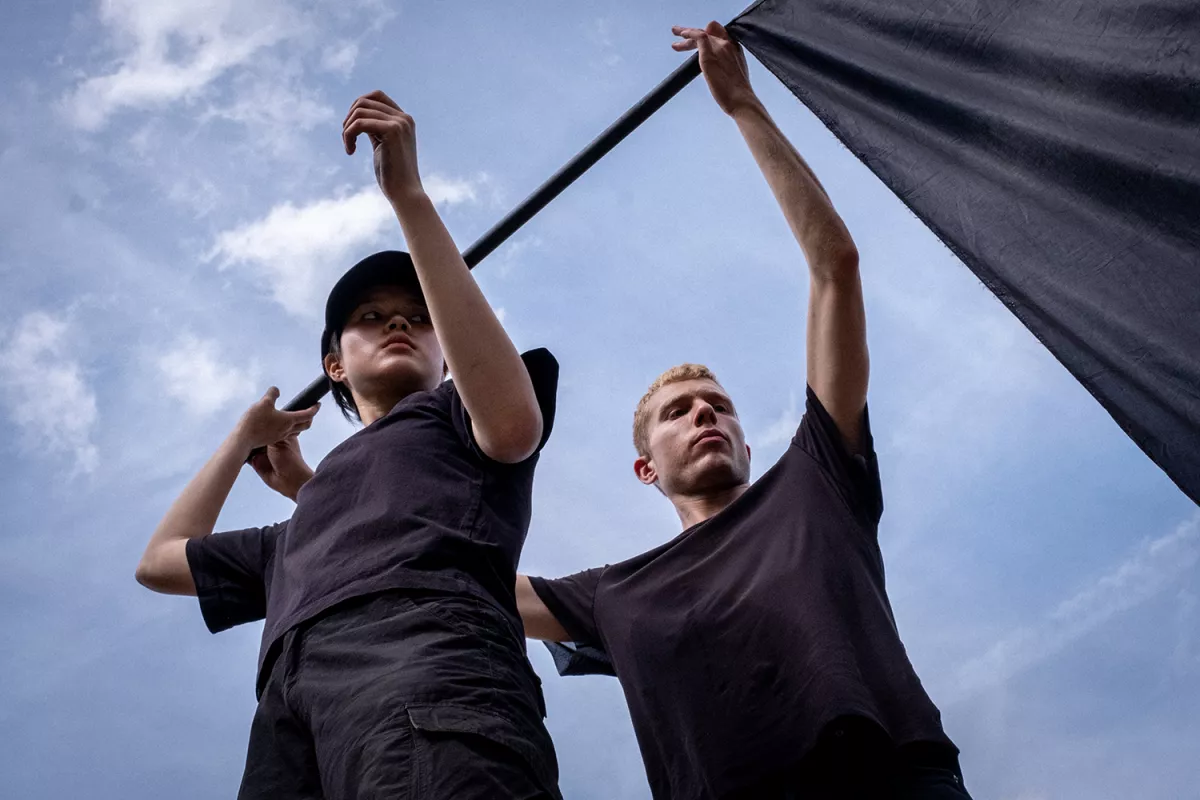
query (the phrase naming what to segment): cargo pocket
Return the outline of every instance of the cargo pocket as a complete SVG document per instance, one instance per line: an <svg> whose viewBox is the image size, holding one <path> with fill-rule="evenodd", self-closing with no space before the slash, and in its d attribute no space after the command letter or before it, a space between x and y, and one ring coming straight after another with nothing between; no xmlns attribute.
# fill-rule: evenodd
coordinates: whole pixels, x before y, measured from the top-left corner
<svg viewBox="0 0 1200 800"><path fill-rule="evenodd" d="M557 784L557 765L549 737L544 730L526 730L503 716L482 709L448 703L408 705L407 711L414 730L416 755L419 762L419 784L417 797L421 800L450 800L460 798L530 798L561 799Z"/></svg>

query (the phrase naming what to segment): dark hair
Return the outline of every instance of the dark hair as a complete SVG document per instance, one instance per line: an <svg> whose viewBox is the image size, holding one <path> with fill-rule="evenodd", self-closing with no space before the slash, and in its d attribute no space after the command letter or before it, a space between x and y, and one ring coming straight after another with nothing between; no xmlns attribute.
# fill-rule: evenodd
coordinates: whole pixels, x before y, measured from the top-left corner
<svg viewBox="0 0 1200 800"><path fill-rule="evenodd" d="M336 382L326 374L334 400L345 418L352 423L361 423L361 418L351 392L347 384L343 382ZM329 344L329 352L340 360L342 356L340 348L341 331L332 334Z"/></svg>

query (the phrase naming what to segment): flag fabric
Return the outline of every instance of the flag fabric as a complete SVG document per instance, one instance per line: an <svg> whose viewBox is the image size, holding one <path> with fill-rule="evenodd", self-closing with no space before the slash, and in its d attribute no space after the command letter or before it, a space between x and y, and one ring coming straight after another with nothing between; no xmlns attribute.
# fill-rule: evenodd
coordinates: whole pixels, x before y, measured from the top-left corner
<svg viewBox="0 0 1200 800"><path fill-rule="evenodd" d="M730 33L776 76L945 243L1095 397L1123 429L1195 502L1200 503L1200 1L1177 0L759 0L729 25Z"/></svg>

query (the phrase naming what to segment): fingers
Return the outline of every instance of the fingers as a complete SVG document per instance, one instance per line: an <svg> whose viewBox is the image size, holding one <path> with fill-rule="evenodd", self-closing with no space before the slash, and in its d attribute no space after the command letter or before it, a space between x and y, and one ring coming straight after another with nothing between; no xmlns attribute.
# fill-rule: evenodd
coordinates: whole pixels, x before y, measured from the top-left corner
<svg viewBox="0 0 1200 800"><path fill-rule="evenodd" d="M399 128L399 123L394 120L363 119L359 118L348 124L343 131L343 138L348 154L354 154L356 147L356 140L358 136L364 133L377 137L382 138L389 134L396 133Z"/></svg>
<svg viewBox="0 0 1200 800"><path fill-rule="evenodd" d="M311 422L320 409L320 403L305 409L294 411L280 411L281 414L292 423L297 423L303 421Z"/></svg>
<svg viewBox="0 0 1200 800"><path fill-rule="evenodd" d="M280 396L280 392L278 388L274 386L270 386L262 398L261 399L273 407Z"/></svg>
<svg viewBox="0 0 1200 800"><path fill-rule="evenodd" d="M681 37L685 40L672 43L672 48L678 52L682 52L697 49L704 51L711 43L710 38L726 41L731 41L730 36L722 24L713 20L703 29L693 28L682 26L672 26L672 32L676 35Z"/></svg>
<svg viewBox="0 0 1200 800"><path fill-rule="evenodd" d="M301 433L309 429L312 425L312 418L294 421L286 432L281 442L285 441L290 438L296 437Z"/></svg>
<svg viewBox="0 0 1200 800"><path fill-rule="evenodd" d="M703 30L676 25L672 27L672 33L683 38L685 40L672 43L672 48L678 52L682 52L696 49L700 40L704 39L707 35Z"/></svg>
<svg viewBox="0 0 1200 800"><path fill-rule="evenodd" d="M701 29L675 25L672 27L672 31L675 35L694 40L701 39L707 35L706 31Z"/></svg>
<svg viewBox="0 0 1200 800"><path fill-rule="evenodd" d="M376 90L361 97L378 102L385 104L398 111L403 111L396 102L385 93L380 90Z"/></svg>
<svg viewBox="0 0 1200 800"><path fill-rule="evenodd" d="M281 443L289 438L295 437L301 432L310 428L316 415L320 408L319 403L309 408L293 412L283 412L287 417L290 424L286 432L280 439Z"/></svg>
<svg viewBox="0 0 1200 800"><path fill-rule="evenodd" d="M352 105L347 113L345 122L355 111L361 108L371 109L392 115L402 115L405 113L397 107L371 98L368 94L357 99Z"/></svg>
<svg viewBox="0 0 1200 800"><path fill-rule="evenodd" d="M684 52L692 50L699 50L702 60L708 58L712 51L713 46L712 37L704 30L676 26L672 29L678 36L682 37L683 41L673 43L671 47L678 52Z"/></svg>
<svg viewBox="0 0 1200 800"><path fill-rule="evenodd" d="M344 123L342 137L347 154L353 154L355 147L355 140L349 134L349 127L355 122L360 120L369 119L380 121L387 121L395 118L380 111L367 108L358 108L353 110Z"/></svg>

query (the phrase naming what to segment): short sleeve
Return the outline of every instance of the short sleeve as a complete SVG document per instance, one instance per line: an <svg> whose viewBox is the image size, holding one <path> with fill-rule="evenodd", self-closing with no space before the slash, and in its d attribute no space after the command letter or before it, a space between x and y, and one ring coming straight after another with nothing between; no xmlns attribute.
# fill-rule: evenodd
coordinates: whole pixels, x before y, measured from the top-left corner
<svg viewBox="0 0 1200 800"><path fill-rule="evenodd" d="M541 439L532 457L541 451L547 442L552 431L555 416L559 366L555 357L545 347L524 352L521 357L530 376L536 399L542 416L543 426ZM452 389L452 411L453 423L456 431L473 452L485 458L474 437L469 414L456 390Z"/></svg>
<svg viewBox="0 0 1200 800"><path fill-rule="evenodd" d="M530 581L536 593L577 645L600 645L602 640L595 617L595 600L604 568L594 568L557 579L550 580L531 576Z"/></svg>
<svg viewBox="0 0 1200 800"><path fill-rule="evenodd" d="M806 411L792 443L812 457L832 480L843 500L858 519L872 527L877 526L883 511L882 490L877 459L870 427L868 410L864 407L861 430L863 456L850 453L836 424L811 388L806 386Z"/></svg>
<svg viewBox="0 0 1200 800"><path fill-rule="evenodd" d="M266 614L266 576L270 561L274 555L276 541L287 525L286 521L271 526L217 533L189 540L186 545L186 555L196 589L203 618L209 630L215 634L239 624L263 619Z"/></svg>

